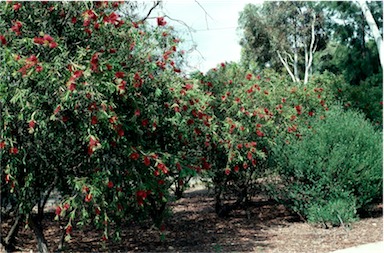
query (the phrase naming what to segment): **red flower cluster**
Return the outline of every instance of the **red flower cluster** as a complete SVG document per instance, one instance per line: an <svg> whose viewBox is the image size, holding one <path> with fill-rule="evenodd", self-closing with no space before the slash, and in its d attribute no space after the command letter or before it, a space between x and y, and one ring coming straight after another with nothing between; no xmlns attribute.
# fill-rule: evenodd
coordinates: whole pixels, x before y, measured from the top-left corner
<svg viewBox="0 0 384 253"><path fill-rule="evenodd" d="M88 154L91 155L92 155L95 150L101 146L100 142L95 137L94 139L91 135L89 142L88 149Z"/></svg>
<svg viewBox="0 0 384 253"><path fill-rule="evenodd" d="M93 55L90 62L91 68L92 71L94 72L98 72L98 60L100 53L97 53L93 54Z"/></svg>
<svg viewBox="0 0 384 253"><path fill-rule="evenodd" d="M120 16L114 12L113 11L110 15L106 16L103 18L103 22L106 24L113 24L116 28L119 27L124 24L124 21L120 19Z"/></svg>
<svg viewBox="0 0 384 253"><path fill-rule="evenodd" d="M136 192L136 196L138 205L141 206L144 204L144 201L151 192L148 190L149 191L142 190L140 190Z"/></svg>
<svg viewBox="0 0 384 253"><path fill-rule="evenodd" d="M41 45L47 46L47 45L51 48L56 48L58 46L57 44L51 36L47 34L46 34L42 37L35 37L33 40L34 43Z"/></svg>
<svg viewBox="0 0 384 253"><path fill-rule="evenodd" d="M12 154L18 154L19 150L17 149L19 148L14 147L10 148L9 153Z"/></svg>
<svg viewBox="0 0 384 253"><path fill-rule="evenodd" d="M82 70L77 70L79 71L75 71L68 81L67 84L67 86L70 91L74 91L76 89L76 85L75 81L82 76L83 72Z"/></svg>
<svg viewBox="0 0 384 253"><path fill-rule="evenodd" d="M6 36L0 35L0 41L2 45L6 45L7 43L7 41L5 37Z"/></svg>
<svg viewBox="0 0 384 253"><path fill-rule="evenodd" d="M22 73L22 75L23 77L27 75L27 70L35 66L35 67L36 72L41 72L43 69L44 68L40 65L38 65L38 59L35 55L31 55L30 57L26 59L25 63L26 63L23 67L18 70L18 72Z"/></svg>
<svg viewBox="0 0 384 253"><path fill-rule="evenodd" d="M17 3L12 6L12 7L15 12L19 10L22 6L21 3Z"/></svg>
<svg viewBox="0 0 384 253"><path fill-rule="evenodd" d="M160 26L165 26L167 23L164 18L165 17L158 17L157 20L157 25Z"/></svg>
<svg viewBox="0 0 384 253"><path fill-rule="evenodd" d="M11 28L12 31L14 32L19 36L21 35L21 31L20 30L22 27L22 23L19 21L13 21L13 26Z"/></svg>

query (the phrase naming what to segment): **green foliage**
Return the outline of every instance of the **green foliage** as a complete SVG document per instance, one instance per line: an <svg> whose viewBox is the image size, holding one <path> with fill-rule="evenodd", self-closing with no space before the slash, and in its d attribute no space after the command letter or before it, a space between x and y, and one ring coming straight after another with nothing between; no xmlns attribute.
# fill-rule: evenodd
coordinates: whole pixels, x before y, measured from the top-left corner
<svg viewBox="0 0 384 253"><path fill-rule="evenodd" d="M276 192L291 202L293 209L314 221L326 220L335 224L337 214L343 219L351 220L354 207L358 210L366 208L372 201L380 199L382 195L382 140L381 133L374 130L373 126L366 120L362 114L352 111L344 111L338 107L331 107L327 113L325 119L318 119L312 124L312 128L307 130L303 135L303 139L293 141L289 144L285 144L281 141L273 148L274 155L279 165L278 173L284 187ZM345 211L336 214L333 210L336 205L341 205Z"/></svg>
<svg viewBox="0 0 384 253"><path fill-rule="evenodd" d="M338 198L329 200L328 202L321 206L317 203L312 204L308 208L308 212L307 216L309 222L314 223L322 223L325 227L332 226L337 226L344 225L348 224L357 220L356 215L356 201L355 197L346 194L345 198L340 197Z"/></svg>
<svg viewBox="0 0 384 253"><path fill-rule="evenodd" d="M1 64L0 69L1 124L0 149L4 196L11 196L16 200L13 207L26 217L36 218L31 209L38 203L40 222L43 216L43 208L51 191L56 188L63 197L62 202L57 208L57 217L67 222L67 240L74 224L93 224L103 235L102 240L119 235L110 230L113 225L133 221L143 221L150 218L157 227L161 227L171 193L170 188L176 183L182 191L184 182L201 170L203 153L201 147L206 138L201 133L210 130L207 104L210 98L202 93L196 84L186 82L179 74L182 61L178 46L177 34L161 20L155 27L139 20L133 21L116 13L120 3L104 2L26 2L15 5L3 1L0 5ZM187 121L193 118L194 125Z"/></svg>

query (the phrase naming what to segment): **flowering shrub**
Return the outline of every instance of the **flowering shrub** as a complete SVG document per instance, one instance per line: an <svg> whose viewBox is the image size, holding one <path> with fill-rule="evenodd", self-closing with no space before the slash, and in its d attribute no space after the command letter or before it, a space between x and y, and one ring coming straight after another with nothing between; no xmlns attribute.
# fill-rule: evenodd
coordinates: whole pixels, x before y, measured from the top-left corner
<svg viewBox="0 0 384 253"><path fill-rule="evenodd" d="M179 75L182 62L178 48L179 39L163 18L158 18L155 28L141 21L133 22L117 14L118 2L25 2L21 3L2 3L0 7L1 63L1 124L0 149L4 196L13 196L16 202L12 204L34 229L36 235L41 237L43 210L51 191L56 188L64 198L56 210L56 218L67 221L64 231L68 240L73 230L83 224L92 224L100 229L102 242L112 237L120 237L118 229L111 230L114 224L151 218L156 226L160 228L170 194L169 188L174 184L179 193L183 190L184 182L207 165L200 143L207 138L202 133L210 128L210 117L206 112L209 96L200 95L197 85L186 81ZM39 238L39 251L48 251L44 238ZM38 214L34 215L31 211L38 204Z"/></svg>
<svg viewBox="0 0 384 253"><path fill-rule="evenodd" d="M258 180L268 174L274 162L272 150L278 140L282 140L286 143L302 138L303 131L311 127L312 120L316 118L324 118L324 113L335 100L335 93L331 88L334 84L327 78L314 79L305 86L292 83L272 72L265 71L259 75L254 75L246 72L236 64L222 64L216 69L212 69L205 75L195 73L196 78L200 79L205 90L212 98L211 107L216 118L217 129L211 138L212 143L206 148L212 162L212 169L206 173L215 188L216 198L216 212L220 215L225 215L233 209L244 205L255 192L259 185ZM227 205L224 200L231 195L235 195L238 200L234 203Z"/></svg>

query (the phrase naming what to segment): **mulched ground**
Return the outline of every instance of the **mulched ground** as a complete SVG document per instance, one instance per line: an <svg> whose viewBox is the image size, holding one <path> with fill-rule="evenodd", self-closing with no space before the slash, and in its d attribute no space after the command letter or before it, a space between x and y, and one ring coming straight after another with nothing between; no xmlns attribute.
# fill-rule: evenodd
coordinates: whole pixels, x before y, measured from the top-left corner
<svg viewBox="0 0 384 253"><path fill-rule="evenodd" d="M383 240L383 229L382 204L376 206L366 217L346 228L341 227L326 229L302 222L299 217L291 213L283 206L260 197L254 199L254 205L249 209L250 219L248 219L245 211L234 211L229 218L218 218L214 212L213 203L213 197L205 190L187 192L184 198L171 205L173 214L166 223L165 241L161 241L158 230L133 224L125 226L122 235L123 240L119 243L107 242L107 248L103 248L100 242L100 235L90 227L82 231L74 230L72 240L66 244L65 252L206 252L227 252L231 251L254 252L328 252L335 250ZM45 234L52 252L57 247L60 236L59 226L58 222L53 221L54 213L48 213L44 223L46 228ZM31 230L22 229L17 239L17 246L20 251L36 251L35 240ZM10 226L4 222L1 228L7 230Z"/></svg>

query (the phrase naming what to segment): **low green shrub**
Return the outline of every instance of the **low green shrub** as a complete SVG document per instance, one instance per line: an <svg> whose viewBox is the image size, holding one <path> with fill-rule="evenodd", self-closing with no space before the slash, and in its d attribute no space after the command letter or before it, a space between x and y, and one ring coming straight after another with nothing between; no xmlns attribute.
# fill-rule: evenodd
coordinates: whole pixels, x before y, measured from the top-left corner
<svg viewBox="0 0 384 253"><path fill-rule="evenodd" d="M278 141L273 150L274 157L278 165L277 172L281 180L278 187L272 187L273 194L288 201L292 209L314 222L329 222L333 225L340 225L340 218L345 223L353 221L356 217L355 209L361 211L374 201L382 199L382 135L365 119L363 114L351 110L343 111L339 106L332 106L322 119L315 119L310 128L304 132L301 139L294 140L287 144L284 140Z"/></svg>

